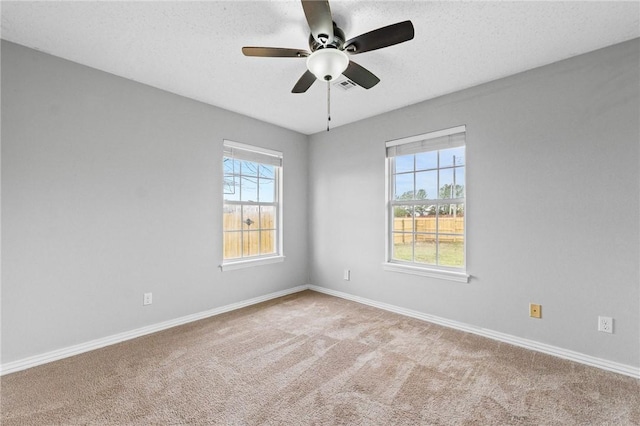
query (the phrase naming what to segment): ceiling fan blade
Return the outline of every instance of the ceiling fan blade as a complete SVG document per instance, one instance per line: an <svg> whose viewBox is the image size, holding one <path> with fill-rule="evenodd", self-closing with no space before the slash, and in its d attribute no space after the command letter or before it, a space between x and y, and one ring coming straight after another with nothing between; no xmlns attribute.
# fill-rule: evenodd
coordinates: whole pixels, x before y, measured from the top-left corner
<svg viewBox="0 0 640 426"><path fill-rule="evenodd" d="M270 57L306 57L310 55L309 51L298 49L283 48L269 47L243 47L242 51L245 56Z"/></svg>
<svg viewBox="0 0 640 426"><path fill-rule="evenodd" d="M380 80L379 78L365 68L350 60L348 67L343 73L346 77L365 89L369 89L376 85Z"/></svg>
<svg viewBox="0 0 640 426"><path fill-rule="evenodd" d="M355 54L361 53L386 47L401 43L410 40L414 38L414 28L411 21L404 21L398 23L383 27L366 33L353 38L345 42L344 48L348 53Z"/></svg>
<svg viewBox="0 0 640 426"><path fill-rule="evenodd" d="M302 93L306 92L316 79L314 74L307 70L301 77L292 89L292 93Z"/></svg>
<svg viewBox="0 0 640 426"><path fill-rule="evenodd" d="M333 21L329 3L328 1L306 0L302 0L302 6L312 35L317 41L324 45L328 41L333 40Z"/></svg>

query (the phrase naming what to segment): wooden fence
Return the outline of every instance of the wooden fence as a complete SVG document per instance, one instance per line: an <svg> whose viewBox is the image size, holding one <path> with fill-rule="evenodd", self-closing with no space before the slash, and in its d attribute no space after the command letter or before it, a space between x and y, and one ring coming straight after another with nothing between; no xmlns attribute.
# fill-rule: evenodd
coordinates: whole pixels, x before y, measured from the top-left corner
<svg viewBox="0 0 640 426"><path fill-rule="evenodd" d="M224 238L224 259L238 258L242 256L254 256L275 253L276 247L276 233L273 215L262 214L260 228L258 222L258 215L250 217L255 223L248 227L241 222L238 214L232 212L223 214ZM436 216L411 218L394 218L394 244L411 243L415 225L415 238L417 242L434 242L436 230ZM462 242L464 238L464 217L439 216L438 220L440 237L439 242ZM456 235L441 235L443 234L458 234Z"/></svg>
<svg viewBox="0 0 640 426"><path fill-rule="evenodd" d="M404 218L394 218L393 230L394 232L394 244L407 243L412 243L412 232L426 234L417 234L415 237L417 242L431 242L435 241L436 235L436 216L426 216L428 217ZM441 234L459 234L457 235L439 235L439 241L444 242L462 242L464 239L464 216L438 216L438 232Z"/></svg>
<svg viewBox="0 0 640 426"><path fill-rule="evenodd" d="M272 254L276 252L276 240L275 219L273 215L264 213L259 217L256 210L255 214L250 214L246 215L254 222L249 226L241 222L240 215L234 212L225 212L223 216L224 241L223 248L223 254L225 259L229 259L238 258L242 256L255 256L259 255Z"/></svg>

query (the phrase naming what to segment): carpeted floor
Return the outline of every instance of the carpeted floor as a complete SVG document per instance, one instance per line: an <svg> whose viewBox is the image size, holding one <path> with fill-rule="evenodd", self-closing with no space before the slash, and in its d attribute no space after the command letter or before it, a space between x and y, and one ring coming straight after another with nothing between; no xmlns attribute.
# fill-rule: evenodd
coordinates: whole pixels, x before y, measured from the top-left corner
<svg viewBox="0 0 640 426"><path fill-rule="evenodd" d="M306 291L2 377L2 425L147 425L151 424L292 425L388 425L451 424L640 425L640 381L627 377L464 333L315 292Z"/></svg>

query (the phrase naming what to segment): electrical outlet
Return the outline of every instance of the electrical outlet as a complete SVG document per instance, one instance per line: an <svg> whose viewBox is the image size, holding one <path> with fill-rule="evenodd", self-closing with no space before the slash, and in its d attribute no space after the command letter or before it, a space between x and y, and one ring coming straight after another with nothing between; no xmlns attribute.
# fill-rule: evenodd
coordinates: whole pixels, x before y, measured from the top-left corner
<svg viewBox="0 0 640 426"><path fill-rule="evenodd" d="M152 293L144 293L143 298L143 305L148 305L152 304Z"/></svg>
<svg viewBox="0 0 640 426"><path fill-rule="evenodd" d="M613 319L610 317L599 316L598 319L598 331L608 333L613 333Z"/></svg>
<svg viewBox="0 0 640 426"><path fill-rule="evenodd" d="M345 281L350 281L350 271L349 269L345 269L344 272L343 277Z"/></svg>
<svg viewBox="0 0 640 426"><path fill-rule="evenodd" d="M541 305L537 304L530 303L529 307L530 311L530 317L540 319L541 317Z"/></svg>

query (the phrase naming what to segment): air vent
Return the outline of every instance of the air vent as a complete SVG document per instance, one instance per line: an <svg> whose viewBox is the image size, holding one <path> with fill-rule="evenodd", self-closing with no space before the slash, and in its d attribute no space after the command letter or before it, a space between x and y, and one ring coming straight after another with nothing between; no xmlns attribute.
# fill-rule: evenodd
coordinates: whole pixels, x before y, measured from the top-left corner
<svg viewBox="0 0 640 426"><path fill-rule="evenodd" d="M344 78L334 83L334 86L340 87L342 89L346 91L354 88L359 86L357 84L348 79Z"/></svg>

